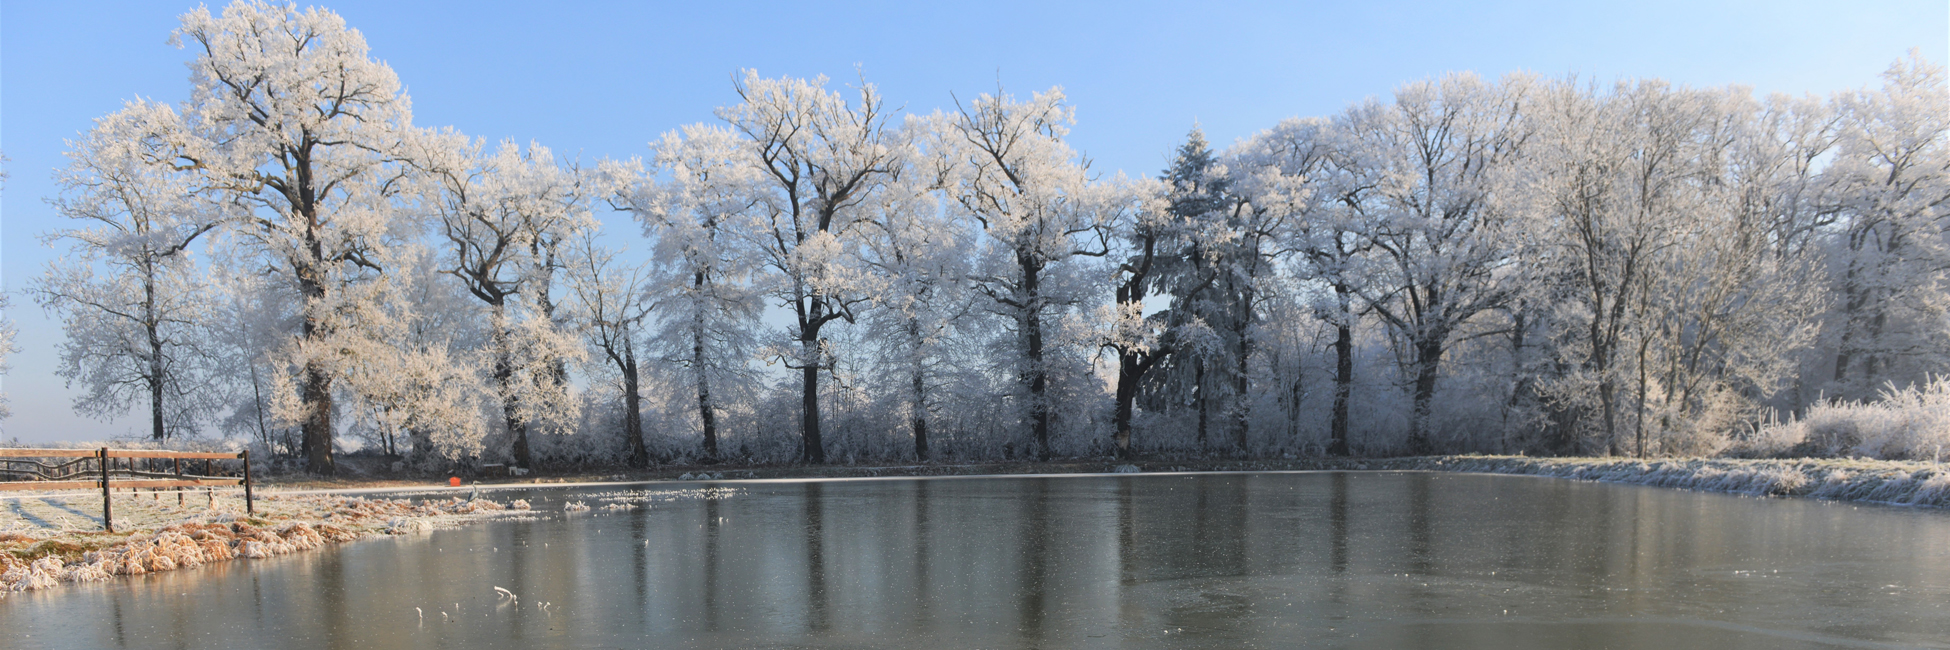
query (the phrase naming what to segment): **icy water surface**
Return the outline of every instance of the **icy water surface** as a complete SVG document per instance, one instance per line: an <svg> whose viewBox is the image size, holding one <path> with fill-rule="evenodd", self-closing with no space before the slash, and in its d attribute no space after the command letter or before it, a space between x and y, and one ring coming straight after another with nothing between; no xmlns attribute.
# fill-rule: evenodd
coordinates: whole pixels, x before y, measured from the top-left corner
<svg viewBox="0 0 1950 650"><path fill-rule="evenodd" d="M1536 478L1424 473L1267 473L803 482L718 483L708 499L689 485L491 493L498 500L528 497L545 518L484 524L413 538L358 542L327 551L24 594L0 600L0 646L30 648L748 648L752 647L937 648L1755 648L1950 647L1950 513L1800 500L1762 499ZM621 512L560 513L563 500L641 505Z"/></svg>

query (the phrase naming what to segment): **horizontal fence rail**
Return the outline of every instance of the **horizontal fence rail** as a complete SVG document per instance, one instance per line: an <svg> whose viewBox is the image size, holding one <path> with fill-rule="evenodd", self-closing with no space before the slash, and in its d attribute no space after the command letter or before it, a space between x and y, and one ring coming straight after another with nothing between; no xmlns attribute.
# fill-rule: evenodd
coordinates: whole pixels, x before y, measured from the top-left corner
<svg viewBox="0 0 1950 650"><path fill-rule="evenodd" d="M222 453L155 450L0 448L0 491L101 488L103 495L103 523L105 531L112 532L112 489L153 489L176 488L181 501L181 488L192 487L243 486L247 513L254 514L254 501L249 452ZM242 461L236 470L220 465L216 461ZM202 461L200 469L195 461Z"/></svg>

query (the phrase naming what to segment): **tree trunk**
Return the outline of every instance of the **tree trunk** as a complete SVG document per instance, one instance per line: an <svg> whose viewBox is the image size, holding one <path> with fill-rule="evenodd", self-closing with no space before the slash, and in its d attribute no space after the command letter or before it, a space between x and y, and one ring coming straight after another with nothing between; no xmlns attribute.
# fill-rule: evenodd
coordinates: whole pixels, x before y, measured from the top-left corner
<svg viewBox="0 0 1950 650"><path fill-rule="evenodd" d="M253 391L254 419L257 427L258 437L268 450L273 449L272 442L264 416L265 404L263 397L261 381L258 372L256 361L252 360L249 367L251 384ZM289 452L287 434L285 452Z"/></svg>
<svg viewBox="0 0 1950 650"><path fill-rule="evenodd" d="M930 456L928 433L928 425L924 378L923 373L918 370L913 373L912 381L913 387L914 412L912 416L912 430L917 460L926 461Z"/></svg>
<svg viewBox="0 0 1950 650"><path fill-rule="evenodd" d="M696 374L696 386L697 402L703 436L705 457L714 459L719 456L718 432L712 403L705 344L705 324L702 310L694 310L692 317L692 326L690 334L692 345L691 367ZM706 282L706 274L700 270L694 274L693 288L701 295Z"/></svg>
<svg viewBox="0 0 1950 650"><path fill-rule="evenodd" d="M716 459L719 455L718 434L714 408L712 402L708 378L701 368L698 370L697 389L698 405L701 425L704 437L704 450L706 457Z"/></svg>
<svg viewBox="0 0 1950 650"><path fill-rule="evenodd" d="M1608 455L1619 455L1619 442L1617 437L1616 424L1615 383L1613 379L1608 376L1599 382L1599 393L1604 421L1604 433L1606 450Z"/></svg>
<svg viewBox="0 0 1950 650"><path fill-rule="evenodd" d="M1303 359L1296 357L1295 366L1291 381L1288 386L1289 395L1286 413L1287 419L1287 437L1288 444L1299 447L1299 437L1300 409L1304 393L1304 374Z"/></svg>
<svg viewBox="0 0 1950 650"><path fill-rule="evenodd" d="M1234 337L1237 342L1231 371L1233 387L1230 408L1230 432L1236 452L1243 456L1247 453L1247 438L1250 421L1251 406L1249 393L1250 385L1250 359L1255 349L1249 331L1255 320L1255 310L1258 252L1251 252L1252 262L1237 294L1237 303L1233 306L1231 322ZM1259 245L1256 239L1249 250L1257 251Z"/></svg>
<svg viewBox="0 0 1950 650"><path fill-rule="evenodd" d="M151 403L150 416L152 428L152 439L158 442L167 442L162 406L164 387L159 375L152 375L152 379L148 382L149 386ZM160 370L160 353L151 351L151 367L153 373Z"/></svg>
<svg viewBox="0 0 1950 650"><path fill-rule="evenodd" d="M1348 432L1349 422L1349 402L1353 377L1353 348L1351 323L1346 322L1352 318L1347 308L1348 292L1344 286L1337 286L1336 290L1339 295L1342 309L1340 314L1341 322L1336 324L1336 340L1334 345L1336 356L1336 374L1331 419L1331 441L1328 454L1338 456L1350 455Z"/></svg>
<svg viewBox="0 0 1950 650"><path fill-rule="evenodd" d="M802 424L803 460L812 463L825 463L826 459L821 429L818 384L821 356L819 332L827 317L826 302L817 295L808 298L799 315L800 341L802 348Z"/></svg>
<svg viewBox="0 0 1950 650"><path fill-rule="evenodd" d="M1115 396L1116 401L1113 418L1115 455L1121 459L1133 457L1132 442L1132 424L1137 387L1144 369L1141 365L1142 361L1138 352L1128 351L1120 351L1119 360L1119 372Z"/></svg>
<svg viewBox="0 0 1950 650"><path fill-rule="evenodd" d="M1511 332L1511 353L1513 372L1511 391L1505 403L1501 420L1502 430L1500 447L1499 451L1506 454L1511 452L1510 436L1511 434L1510 415L1520 404L1523 397L1529 390L1530 375L1525 372L1524 358L1526 322L1525 306L1520 302L1512 316L1513 324Z"/></svg>
<svg viewBox="0 0 1950 650"><path fill-rule="evenodd" d="M526 423L520 412L519 396L514 380L514 366L508 326L503 305L493 305L492 325L496 356L493 377L502 397L502 409L505 427L511 437L511 451L515 465L524 468L532 468L532 457Z"/></svg>
<svg viewBox="0 0 1950 650"><path fill-rule="evenodd" d="M166 442L167 438L163 414L164 374L161 344L157 323L159 319L157 315L155 291L155 271L153 265L145 265L144 287L145 291L144 324L148 347L148 364L147 382L150 393L150 411L152 430L152 439L157 442Z"/></svg>
<svg viewBox="0 0 1950 650"><path fill-rule="evenodd" d="M803 460L810 463L825 463L818 396L819 350L817 336L813 330L808 330L801 340L802 350L802 426Z"/></svg>
<svg viewBox="0 0 1950 650"><path fill-rule="evenodd" d="M1050 440L1051 416L1046 394L1047 388L1047 372L1043 361L1044 351L1043 333L1041 328L1040 263L1034 262L1033 256L1019 252L1018 259L1022 274L1022 310L1020 335L1023 340L1029 398L1029 413L1034 441L1037 447L1036 456L1039 460L1047 460L1051 457Z"/></svg>
<svg viewBox="0 0 1950 650"><path fill-rule="evenodd" d="M697 404L703 436L704 455L708 458L716 459L719 454L718 434L706 364L702 331L693 331L692 367L696 375L696 386Z"/></svg>
<svg viewBox="0 0 1950 650"><path fill-rule="evenodd" d="M307 361L302 399L309 410L302 425L303 431L302 441L307 462L307 471L313 474L328 476L335 474L335 465L332 450L333 445L332 414L332 378L319 361Z"/></svg>
<svg viewBox="0 0 1950 650"><path fill-rule="evenodd" d="M1883 301L1877 301L1872 307L1873 313L1868 325L1867 338L1872 346L1868 354L1864 355L1863 364L1864 386L1873 386L1879 374L1883 372L1883 360L1879 350L1881 335L1887 323L1887 315Z"/></svg>
<svg viewBox="0 0 1950 650"><path fill-rule="evenodd" d="M1646 444L1644 428L1644 418L1647 398L1648 380L1646 365L1646 359L1648 351L1649 339L1642 339L1638 347L1637 364L1638 368L1637 397L1637 404L1634 433L1635 437L1636 457L1643 459L1646 455Z"/></svg>
<svg viewBox="0 0 1950 650"><path fill-rule="evenodd" d="M633 467L648 467L649 457L643 434L641 418L641 396L639 390L639 376L631 339L624 329L623 344L623 359L622 368L625 412L624 427L629 449L629 461Z"/></svg>
<svg viewBox="0 0 1950 650"><path fill-rule="evenodd" d="M1234 391L1232 396L1231 415L1231 424L1232 442L1237 452L1243 456L1247 453L1247 437L1251 410L1248 391L1250 387L1249 364L1253 346L1246 334L1248 316L1242 319L1235 333L1239 340L1234 361L1233 376Z"/></svg>
<svg viewBox="0 0 1950 650"><path fill-rule="evenodd" d="M1602 443L1608 453L1617 446L1615 426L1614 381L1610 375L1612 371L1610 366L1613 340L1605 335L1605 324L1600 311L1593 319L1589 326L1592 350L1592 357L1586 364L1586 368L1599 378L1598 391L1601 404L1601 415L1604 419ZM1614 300L1620 304L1625 299L1622 295Z"/></svg>
<svg viewBox="0 0 1950 650"><path fill-rule="evenodd" d="M332 390L333 377L319 360L313 359L306 361L301 399L306 411L302 427L301 444L309 473L327 476L335 474L333 451L334 433L332 418L333 403ZM322 342L326 334L315 311L322 308L324 293L323 285L313 277L311 267L299 269L301 294L306 298L306 313L301 335L306 342ZM322 245L316 237L312 237L310 242L312 258L322 259Z"/></svg>
<svg viewBox="0 0 1950 650"><path fill-rule="evenodd" d="M929 460L929 446L927 426L927 409L924 360L920 357L922 353L921 328L918 320L910 317L907 323L907 328L914 364L911 375L912 403L911 426L917 460L924 461Z"/></svg>
<svg viewBox="0 0 1950 650"><path fill-rule="evenodd" d="M554 272L557 268L555 242L548 240L540 240L538 244L543 262L539 267L539 274L527 283L532 286L537 308L544 322L552 328L558 323L554 318L557 306L551 299L551 290ZM550 359L548 364L549 372L548 378L550 388L559 391L564 389L568 384L568 370L566 360L558 356Z"/></svg>
<svg viewBox="0 0 1950 650"><path fill-rule="evenodd" d="M1866 302L1865 292L1857 286L1856 278L1858 271L1853 262L1846 273L1843 289L1843 320L1834 369L1833 379L1836 384L1842 384L1847 381L1852 360L1852 349L1856 319Z"/></svg>
<svg viewBox="0 0 1950 650"><path fill-rule="evenodd" d="M1418 342L1415 347L1417 373L1414 388L1412 418L1410 430L1409 446L1412 453L1422 454L1431 452L1433 448L1429 433L1433 397L1439 375L1439 361L1443 352L1441 338L1447 338L1433 333L1431 339Z"/></svg>
<svg viewBox="0 0 1950 650"><path fill-rule="evenodd" d="M1194 386L1196 401L1195 405L1197 413L1196 428L1196 446L1202 452L1208 449L1209 411L1210 400L1208 394L1208 388L1205 378L1206 359L1202 357L1195 363L1194 378Z"/></svg>

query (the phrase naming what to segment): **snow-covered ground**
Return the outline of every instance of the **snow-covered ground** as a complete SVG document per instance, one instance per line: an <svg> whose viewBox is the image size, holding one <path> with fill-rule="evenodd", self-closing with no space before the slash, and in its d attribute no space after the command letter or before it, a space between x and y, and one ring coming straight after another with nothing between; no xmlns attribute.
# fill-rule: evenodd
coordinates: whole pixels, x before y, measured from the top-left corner
<svg viewBox="0 0 1950 650"><path fill-rule="evenodd" d="M1518 456L1452 456L1427 460L1425 468L1452 471L1532 475L1755 495L1800 496L1828 499L1950 508L1950 465L1933 462L1911 462L1862 459L1723 459L1537 458Z"/></svg>
<svg viewBox="0 0 1950 650"><path fill-rule="evenodd" d="M264 495L256 500L255 514L246 514L241 492L186 494L180 506L174 493L117 494L113 506L115 534L101 531L101 501L98 494L22 495L0 498L0 598L8 592L49 588L65 582L105 581L116 575L135 575L245 558L264 558L382 534L410 534L486 518L522 517L529 514L526 501L504 503L478 498L412 501L337 494Z"/></svg>

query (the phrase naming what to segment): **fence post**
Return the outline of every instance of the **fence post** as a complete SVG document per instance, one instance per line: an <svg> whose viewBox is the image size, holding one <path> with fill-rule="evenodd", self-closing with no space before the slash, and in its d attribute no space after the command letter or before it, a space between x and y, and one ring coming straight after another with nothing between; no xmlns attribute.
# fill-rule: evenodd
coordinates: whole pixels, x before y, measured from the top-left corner
<svg viewBox="0 0 1950 650"><path fill-rule="evenodd" d="M247 509L247 514L254 514L254 500L252 490L251 472L249 452L246 448L239 454L243 461L244 487Z"/></svg>
<svg viewBox="0 0 1950 650"><path fill-rule="evenodd" d="M101 478L101 483L104 500L104 509L103 520L105 532L114 533L112 522L112 498L110 484L108 448L103 447L98 452L98 456Z"/></svg>

